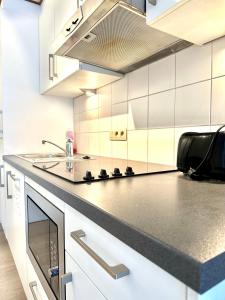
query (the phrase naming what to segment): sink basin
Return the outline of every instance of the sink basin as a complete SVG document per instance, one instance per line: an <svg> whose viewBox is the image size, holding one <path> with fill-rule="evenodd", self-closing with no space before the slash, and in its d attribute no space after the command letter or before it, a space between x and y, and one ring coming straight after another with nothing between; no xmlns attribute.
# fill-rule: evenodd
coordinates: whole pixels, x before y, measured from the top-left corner
<svg viewBox="0 0 225 300"><path fill-rule="evenodd" d="M35 153L31 154L20 154L16 156L19 157L23 159L33 163L38 162L58 161L60 161L66 159L66 158L64 153L53 153L55 154L49 153Z"/></svg>

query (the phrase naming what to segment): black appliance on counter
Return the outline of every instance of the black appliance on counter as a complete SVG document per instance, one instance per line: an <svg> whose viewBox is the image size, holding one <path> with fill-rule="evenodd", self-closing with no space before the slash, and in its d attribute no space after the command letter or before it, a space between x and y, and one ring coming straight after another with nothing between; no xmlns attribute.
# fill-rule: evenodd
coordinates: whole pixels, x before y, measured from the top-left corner
<svg viewBox="0 0 225 300"><path fill-rule="evenodd" d="M33 166L47 172L67 180L76 184L90 182L124 178L143 175L149 174L153 174L170 172L177 171L176 167L172 166L154 163L147 163L135 161L102 157L97 156L77 155L72 159L66 159L62 161L54 162L37 162L33 164Z"/></svg>
<svg viewBox="0 0 225 300"><path fill-rule="evenodd" d="M184 133L180 138L178 146L177 161L177 166L178 170L186 174L190 175L191 178L198 180L208 178L216 179L225 180L225 133L220 130L225 127L225 125L219 128L216 132L208 132L204 133L190 132Z"/></svg>

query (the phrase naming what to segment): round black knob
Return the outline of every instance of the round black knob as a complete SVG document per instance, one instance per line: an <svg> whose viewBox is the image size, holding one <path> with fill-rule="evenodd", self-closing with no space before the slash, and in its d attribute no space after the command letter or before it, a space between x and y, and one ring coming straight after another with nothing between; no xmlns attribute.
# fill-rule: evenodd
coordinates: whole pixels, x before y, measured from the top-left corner
<svg viewBox="0 0 225 300"><path fill-rule="evenodd" d="M119 168L114 168L114 172L113 172L112 176L117 177L121 177L122 175L122 173L121 173Z"/></svg>
<svg viewBox="0 0 225 300"><path fill-rule="evenodd" d="M102 179L107 178L110 176L108 175L106 170L105 169L101 169L100 173L98 177Z"/></svg>
<svg viewBox="0 0 225 300"><path fill-rule="evenodd" d="M85 179L83 180L90 181L94 179L94 175L93 177L91 171L86 171L86 175L82 178Z"/></svg>
<svg viewBox="0 0 225 300"><path fill-rule="evenodd" d="M129 165L126 169L125 175L127 176L131 176L135 174L134 173L132 167L129 167Z"/></svg>
<svg viewBox="0 0 225 300"><path fill-rule="evenodd" d="M86 156L88 155L81 157L84 159L90 159L90 156Z"/></svg>

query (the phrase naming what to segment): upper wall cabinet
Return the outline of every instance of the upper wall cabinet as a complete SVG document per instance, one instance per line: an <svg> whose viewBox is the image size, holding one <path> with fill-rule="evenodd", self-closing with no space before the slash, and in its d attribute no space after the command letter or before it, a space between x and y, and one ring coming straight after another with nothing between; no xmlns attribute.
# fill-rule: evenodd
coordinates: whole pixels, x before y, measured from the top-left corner
<svg viewBox="0 0 225 300"><path fill-rule="evenodd" d="M146 0L147 6L147 22L151 27L196 44L201 45L208 42L225 35L225 0L155 0L157 1L150 0ZM154 6L153 2L157 2Z"/></svg>
<svg viewBox="0 0 225 300"><path fill-rule="evenodd" d="M70 17L76 12L78 1L80 5L85 1L81 0L79 1L71 0L44 0L41 7L41 12L39 22L40 50L40 93L55 96L68 97L72 98L82 94L82 89L95 89L119 79L123 76L119 73L81 63L77 59L72 59L72 58L54 55L53 47L53 43L59 33L60 33Z"/></svg>

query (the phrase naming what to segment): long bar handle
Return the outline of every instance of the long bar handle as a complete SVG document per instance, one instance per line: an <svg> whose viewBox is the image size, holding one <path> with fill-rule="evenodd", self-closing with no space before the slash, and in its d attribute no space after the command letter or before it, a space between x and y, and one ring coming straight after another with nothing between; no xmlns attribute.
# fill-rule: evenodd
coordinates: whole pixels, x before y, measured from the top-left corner
<svg viewBox="0 0 225 300"><path fill-rule="evenodd" d="M38 296L37 298L36 294L34 290L34 287L37 287L37 282L35 281L31 282L30 281L29 285L31 292L33 296L34 300L38 300Z"/></svg>
<svg viewBox="0 0 225 300"><path fill-rule="evenodd" d="M72 283L72 273L70 272L68 273L67 273L61 276L60 283L61 283L60 296L60 300L66 300L66 284L70 283L71 281Z"/></svg>
<svg viewBox="0 0 225 300"><path fill-rule="evenodd" d="M20 181L20 179L15 177L17 176L15 175L10 172L9 176L10 176L13 181Z"/></svg>
<svg viewBox="0 0 225 300"><path fill-rule="evenodd" d="M157 5L157 0L148 0L149 3L155 6Z"/></svg>
<svg viewBox="0 0 225 300"><path fill-rule="evenodd" d="M53 54L49 54L49 80L54 80L54 75L53 72L54 74L53 68L54 70L54 55ZM53 67L52 65L53 63Z"/></svg>
<svg viewBox="0 0 225 300"><path fill-rule="evenodd" d="M11 176L11 171L7 171L6 174L6 178L7 192L7 199L12 199L12 195L9 194L9 176Z"/></svg>
<svg viewBox="0 0 225 300"><path fill-rule="evenodd" d="M2 181L2 170L4 169L4 165L0 165L0 187L4 187L4 183Z"/></svg>
<svg viewBox="0 0 225 300"><path fill-rule="evenodd" d="M126 276L129 274L129 270L125 265L121 264L114 266L110 266L100 257L86 244L81 240L81 238L86 236L85 232L83 230L79 230L77 231L71 232L71 237L88 253L104 270L114 279L118 279Z"/></svg>

